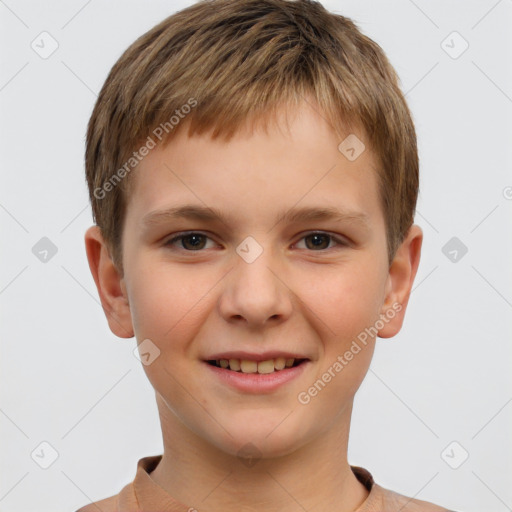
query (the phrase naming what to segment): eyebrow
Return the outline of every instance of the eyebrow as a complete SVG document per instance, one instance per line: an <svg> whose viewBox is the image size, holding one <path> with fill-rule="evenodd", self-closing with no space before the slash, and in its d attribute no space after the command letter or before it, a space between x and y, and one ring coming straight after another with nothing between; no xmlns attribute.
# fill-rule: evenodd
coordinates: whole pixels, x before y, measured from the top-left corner
<svg viewBox="0 0 512 512"><path fill-rule="evenodd" d="M189 204L181 206L173 207L162 210L156 210L145 215L142 220L143 226L147 228L172 220L182 218L201 221L212 222L220 222L229 226L229 218L223 213L215 208ZM295 207L283 212L279 215L277 223L283 221L290 223L326 220L345 221L354 221L367 228L369 227L369 216L362 212L339 209L331 207Z"/></svg>

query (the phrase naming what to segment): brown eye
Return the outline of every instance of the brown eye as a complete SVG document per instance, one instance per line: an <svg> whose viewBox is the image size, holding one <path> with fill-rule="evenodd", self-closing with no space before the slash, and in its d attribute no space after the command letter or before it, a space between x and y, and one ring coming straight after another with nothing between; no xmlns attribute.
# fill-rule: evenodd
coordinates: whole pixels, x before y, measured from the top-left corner
<svg viewBox="0 0 512 512"><path fill-rule="evenodd" d="M198 251L204 249L206 242L209 238L207 236L200 233L188 233L179 235L169 240L165 244L165 246L173 246L177 242L181 242L180 246L177 247L178 250L181 249L188 251Z"/></svg>
<svg viewBox="0 0 512 512"><path fill-rule="evenodd" d="M317 233L312 233L305 236L300 240L306 240L305 246L306 249L318 252L322 251L327 249L336 248L336 246L347 246L346 242L339 238L327 233L319 232ZM334 248L329 246L332 240L335 244Z"/></svg>
<svg viewBox="0 0 512 512"><path fill-rule="evenodd" d="M310 240L311 244L306 243L309 249L324 249L329 246L330 238L328 235L322 234L313 234L305 237L305 240Z"/></svg>

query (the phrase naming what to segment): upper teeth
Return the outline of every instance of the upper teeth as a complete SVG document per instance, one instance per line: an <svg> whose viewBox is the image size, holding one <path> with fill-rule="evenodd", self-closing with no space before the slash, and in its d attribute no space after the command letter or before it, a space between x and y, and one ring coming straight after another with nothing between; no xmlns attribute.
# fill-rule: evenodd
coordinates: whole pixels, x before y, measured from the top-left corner
<svg viewBox="0 0 512 512"><path fill-rule="evenodd" d="M276 370L281 370L293 366L296 359L292 358L276 357L278 358L262 361L231 359L221 359L216 361L216 365L226 369L229 367L230 370L237 371L244 373L254 373L265 374L272 373Z"/></svg>

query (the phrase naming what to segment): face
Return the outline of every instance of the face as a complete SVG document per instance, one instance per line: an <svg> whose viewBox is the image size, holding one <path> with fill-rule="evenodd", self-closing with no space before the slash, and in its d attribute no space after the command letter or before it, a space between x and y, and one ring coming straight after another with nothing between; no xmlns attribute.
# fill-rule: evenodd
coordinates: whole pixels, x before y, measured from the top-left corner
<svg viewBox="0 0 512 512"><path fill-rule="evenodd" d="M308 104L288 116L289 129L283 123L250 133L243 130L227 143L204 136L188 138L184 129L164 148L154 148L137 167L123 231L124 276L119 279L119 299L102 294L117 318L110 327L121 336L132 329L149 363L143 367L157 394L161 414L223 452L234 455L249 442L265 457L289 453L339 427L347 429L353 397L367 371L373 352L376 328L384 338L399 330L417 264L406 240L394 267L388 263L384 215L379 200L374 157L368 148L353 162L338 150L341 140Z"/></svg>

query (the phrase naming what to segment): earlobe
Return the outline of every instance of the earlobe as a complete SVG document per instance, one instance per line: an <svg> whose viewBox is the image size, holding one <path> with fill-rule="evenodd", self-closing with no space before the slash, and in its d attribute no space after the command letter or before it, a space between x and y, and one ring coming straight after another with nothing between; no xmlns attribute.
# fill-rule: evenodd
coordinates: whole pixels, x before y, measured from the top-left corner
<svg viewBox="0 0 512 512"><path fill-rule="evenodd" d="M100 230L99 226L93 225L85 232L85 239L86 251L90 269L96 285L102 306L111 330L117 336L123 338L130 338L134 336L133 327L126 288L124 280L120 275L112 260L107 247Z"/></svg>
<svg viewBox="0 0 512 512"><path fill-rule="evenodd" d="M423 233L420 227L412 224L403 242L397 250L389 269L389 273L386 285L386 294L381 313L381 318L384 324L383 328L379 330L378 336L382 338L388 338L396 335L401 329L410 295L419 264L423 237Z"/></svg>

